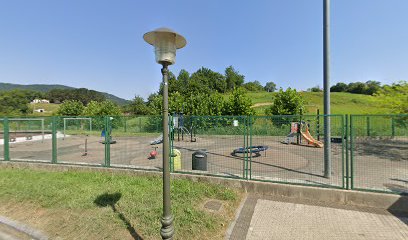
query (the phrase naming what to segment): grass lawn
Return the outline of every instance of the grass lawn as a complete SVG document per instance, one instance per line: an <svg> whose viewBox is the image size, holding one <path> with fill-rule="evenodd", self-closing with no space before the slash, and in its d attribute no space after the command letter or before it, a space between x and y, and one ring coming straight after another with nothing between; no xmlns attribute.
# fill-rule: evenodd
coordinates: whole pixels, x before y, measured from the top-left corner
<svg viewBox="0 0 408 240"><path fill-rule="evenodd" d="M34 109L43 109L46 111L42 113L35 112L31 114L33 115L31 116L51 116L52 114L57 112L59 108L60 104L48 103L38 103L34 104L30 104L28 105Z"/></svg>
<svg viewBox="0 0 408 240"><path fill-rule="evenodd" d="M133 239L136 234L140 235L143 239L160 239L159 231L161 226L160 219L162 211L162 177L133 176L116 173L84 172L69 171L63 172L51 172L42 170L16 169L5 168L0 170L0 214L30 225L40 230L53 239L59 237L63 239ZM237 190L211 184L201 183L178 179L172 181L172 209L175 219L176 239L222 239L226 229L241 199L242 194ZM223 204L221 210L215 213L207 210L203 205L208 200L216 200Z"/></svg>
<svg viewBox="0 0 408 240"><path fill-rule="evenodd" d="M331 95L331 110L332 114L387 114L391 113L391 110L385 107L381 106L375 97L367 95L346 93L342 92L333 92ZM274 93L262 92L248 92L247 95L252 101L255 110L257 115L265 115L265 109L272 104ZM323 114L323 92L300 92L300 94L305 100L306 110L307 110L306 114L316 114L316 110L320 108L320 114Z"/></svg>

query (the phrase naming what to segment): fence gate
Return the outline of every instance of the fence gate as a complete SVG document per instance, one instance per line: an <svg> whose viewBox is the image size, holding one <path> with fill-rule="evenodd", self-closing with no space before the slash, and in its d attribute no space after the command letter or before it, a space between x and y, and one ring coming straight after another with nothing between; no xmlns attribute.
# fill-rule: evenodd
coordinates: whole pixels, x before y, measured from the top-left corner
<svg viewBox="0 0 408 240"><path fill-rule="evenodd" d="M350 140L351 144L350 148L351 162L351 189L364 190L400 193L408 193L408 115L351 115L350 120Z"/></svg>

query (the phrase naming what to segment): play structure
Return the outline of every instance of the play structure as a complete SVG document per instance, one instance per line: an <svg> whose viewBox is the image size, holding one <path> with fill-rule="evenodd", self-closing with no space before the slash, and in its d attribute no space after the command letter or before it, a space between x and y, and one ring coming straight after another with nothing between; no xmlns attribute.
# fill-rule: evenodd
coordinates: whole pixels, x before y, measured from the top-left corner
<svg viewBox="0 0 408 240"><path fill-rule="evenodd" d="M161 135L149 143L152 145L154 145L159 144L163 142L163 135Z"/></svg>
<svg viewBox="0 0 408 240"><path fill-rule="evenodd" d="M155 146L154 148L153 146L154 150L152 150L149 154L148 159L153 160L151 159L156 159L157 154L158 156L157 148L159 148Z"/></svg>
<svg viewBox="0 0 408 240"><path fill-rule="evenodd" d="M99 142L103 144L107 143L106 142L106 134L105 130L102 130L101 135L101 140ZM109 132L109 144L116 144L117 141L112 139L111 133L111 129Z"/></svg>
<svg viewBox="0 0 408 240"><path fill-rule="evenodd" d="M172 128L170 132L171 132L171 137L174 141L176 134L177 136L177 141L184 141L185 136L189 136L190 137L189 141L192 142L196 142L197 140L195 136L193 125L191 124L190 128L185 127L184 122L184 117L183 113L174 113L173 115ZM159 144L163 142L163 135L160 135L155 139L149 142L152 146L153 145Z"/></svg>
<svg viewBox="0 0 408 240"><path fill-rule="evenodd" d="M291 125L291 130L285 141L282 143L289 144L293 144L307 146L312 146L316 147L321 148L323 147L323 143L321 141L317 140L310 134L309 130L310 126L306 122L302 121L300 122L292 122Z"/></svg>
<svg viewBox="0 0 408 240"><path fill-rule="evenodd" d="M173 122L174 136L177 132L177 140L180 141L180 137L181 135L181 140L184 141L184 136L190 136L190 141L192 142L196 142L195 134L193 132L193 126L191 123L190 129L187 129L184 124L184 116L182 112L178 113L174 113L173 116Z"/></svg>
<svg viewBox="0 0 408 240"><path fill-rule="evenodd" d="M255 154L254 156L256 157L261 156L261 152L264 152L266 157L266 150L270 147L266 146L250 146L246 148L241 147L241 148L234 149L232 153L233 156L237 156L239 154L243 154L247 153L251 154Z"/></svg>

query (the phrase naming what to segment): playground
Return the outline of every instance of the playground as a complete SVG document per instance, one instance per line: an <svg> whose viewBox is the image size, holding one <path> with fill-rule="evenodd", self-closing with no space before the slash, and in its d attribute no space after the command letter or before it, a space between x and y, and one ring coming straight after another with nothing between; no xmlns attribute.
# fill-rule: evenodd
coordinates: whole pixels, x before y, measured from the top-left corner
<svg viewBox="0 0 408 240"><path fill-rule="evenodd" d="M324 178L323 148L282 143L287 140L287 136L252 136L251 141L253 146L265 146L261 151L237 151L245 145L243 136L225 135L196 135L195 142L188 138L178 141L176 137L173 142L173 148L180 152L180 162L175 164L174 171L179 172L191 172L237 178L326 186L344 187L345 181L343 177L345 169L345 160L343 143L332 143L331 147L332 167L332 178ZM367 188L380 190L408 192L408 182L406 178L408 174L407 154L408 138L399 138L395 140L389 140L389 146L385 145L383 140L356 139L353 169L354 175L354 187L359 188ZM157 136L150 134L146 136L114 136L116 143L110 145L110 165L114 166L153 170L160 170L162 166L162 144L150 145ZM102 166L105 162L105 144L101 143L102 137L93 135L66 135L64 139L62 133L58 133L57 144L57 163L89 164ZM10 156L11 160L28 161L38 161L51 162L52 156L52 141L49 137L42 140L28 140L21 142L10 142ZM196 151L203 151L206 156L206 170L193 170L192 157ZM158 152L153 159L150 154L154 150Z"/></svg>

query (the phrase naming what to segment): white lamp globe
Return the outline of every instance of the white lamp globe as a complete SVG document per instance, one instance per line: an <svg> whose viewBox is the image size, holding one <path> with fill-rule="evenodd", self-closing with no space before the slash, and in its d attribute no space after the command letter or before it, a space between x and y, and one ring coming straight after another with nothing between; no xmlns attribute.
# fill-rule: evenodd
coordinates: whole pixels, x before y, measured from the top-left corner
<svg viewBox="0 0 408 240"><path fill-rule="evenodd" d="M187 43L185 38L179 34L168 28L159 28L155 30L147 33L143 37L145 41L155 47L155 54L156 62L160 64L164 64L171 65L175 63L176 53L176 49L179 49L185 46Z"/></svg>

